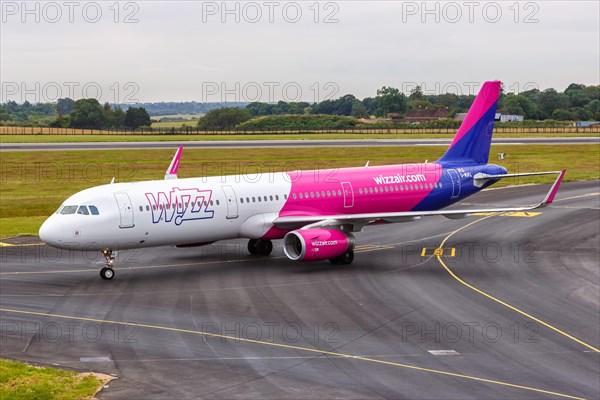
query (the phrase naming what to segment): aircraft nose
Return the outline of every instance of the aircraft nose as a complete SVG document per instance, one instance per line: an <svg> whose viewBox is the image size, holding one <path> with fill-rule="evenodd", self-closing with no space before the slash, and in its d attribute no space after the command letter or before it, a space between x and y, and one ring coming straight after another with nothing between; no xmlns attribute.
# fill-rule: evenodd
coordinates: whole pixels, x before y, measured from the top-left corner
<svg viewBox="0 0 600 400"><path fill-rule="evenodd" d="M62 240L62 232L63 230L61 224L53 218L51 217L44 222L40 228L39 232L39 236L41 240L45 243L53 246L57 246L61 244Z"/></svg>

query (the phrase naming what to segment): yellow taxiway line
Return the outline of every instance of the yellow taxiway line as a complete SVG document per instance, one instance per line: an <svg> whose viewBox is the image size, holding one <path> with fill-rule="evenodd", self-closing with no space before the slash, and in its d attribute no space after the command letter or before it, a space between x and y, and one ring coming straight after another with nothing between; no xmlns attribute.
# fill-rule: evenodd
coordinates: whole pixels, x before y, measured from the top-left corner
<svg viewBox="0 0 600 400"><path fill-rule="evenodd" d="M524 311L501 300L466 282L456 275L445 263L440 255L436 255L437 260L452 277L460 283L470 289L526 317L578 343L583 346L596 352L600 352L600 349L593 346L571 335L548 323L539 319ZM443 253L443 247L450 237L463 230L477 223L494 216L495 215L490 215L472 222L456 230L443 239L439 247L441 250L440 254Z"/></svg>
<svg viewBox="0 0 600 400"><path fill-rule="evenodd" d="M320 355L325 355L357 360L414 370L458 378L508 387L565 398L580 400L585 400L581 398L565 394L527 386L473 376L434 369L377 359L348 354L286 344L230 336L216 333L176 328L166 326L143 324L137 324L128 322L72 316L39 312L12 309L0 308L0 311L9 313L66 319L100 323L105 323L124 326L128 326L158 330L218 338L242 342L313 353Z"/></svg>

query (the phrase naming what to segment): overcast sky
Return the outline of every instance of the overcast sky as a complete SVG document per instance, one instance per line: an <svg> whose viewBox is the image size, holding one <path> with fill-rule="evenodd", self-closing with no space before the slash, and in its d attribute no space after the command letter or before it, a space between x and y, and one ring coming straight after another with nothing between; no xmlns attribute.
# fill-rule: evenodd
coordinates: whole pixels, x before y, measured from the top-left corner
<svg viewBox="0 0 600 400"><path fill-rule="evenodd" d="M111 102L180 101L261 101L294 100L317 101L350 93L360 98L375 95L377 89L384 85L397 87L407 91L419 83L426 93L457 92L466 94L474 91L480 82L490 79L503 80L507 91L518 92L532 87L564 89L569 83L600 84L600 1L478 2L345 1L319 2L311 1L221 2L199 1L173 2L151 1L115 2L26 2L1 0L0 53L1 101L53 101L57 97L97 97Z"/></svg>

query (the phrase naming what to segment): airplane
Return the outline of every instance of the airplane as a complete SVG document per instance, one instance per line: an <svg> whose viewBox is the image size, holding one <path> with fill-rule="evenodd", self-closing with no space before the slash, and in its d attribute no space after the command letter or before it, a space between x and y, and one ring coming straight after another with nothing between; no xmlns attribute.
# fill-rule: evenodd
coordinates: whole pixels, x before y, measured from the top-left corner
<svg viewBox="0 0 600 400"><path fill-rule="evenodd" d="M44 222L39 231L39 238L48 245L64 249L101 251L106 261L99 275L107 281L114 277L115 251L159 246L194 247L229 239L248 238L248 250L251 255L268 256L273 250L273 240L282 239L284 254L292 261L311 261L328 260L334 264L351 264L354 258L355 234L368 225L408 222L431 216L442 216L453 219L462 218L481 212L529 211L551 204L567 170L508 174L504 167L488 163L493 129L501 82L488 80L482 86L448 149L440 159L431 163L360 167L309 171L293 171L255 175L236 175L179 179L177 175L183 148L179 147L162 180L122 183L112 183L83 190L71 196ZM479 209L448 209L444 208L486 188L504 178L536 175L557 174L557 178L541 203L532 206Z"/></svg>

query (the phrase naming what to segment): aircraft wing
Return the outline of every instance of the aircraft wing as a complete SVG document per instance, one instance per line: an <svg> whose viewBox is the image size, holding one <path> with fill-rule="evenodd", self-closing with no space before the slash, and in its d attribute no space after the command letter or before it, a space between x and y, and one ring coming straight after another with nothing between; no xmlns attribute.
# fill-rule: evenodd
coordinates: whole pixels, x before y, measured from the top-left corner
<svg viewBox="0 0 600 400"><path fill-rule="evenodd" d="M531 206L476 209L462 209L423 211L414 211L383 213L347 214L315 216L285 216L276 218L272 223L277 227L288 230L299 229L322 228L327 227L346 230L359 231L366 225L377 223L393 223L413 221L428 216L443 216L450 219L459 219L478 213L501 212L517 212L528 211L544 207L552 203L565 174L567 170L562 170L542 202Z"/></svg>

